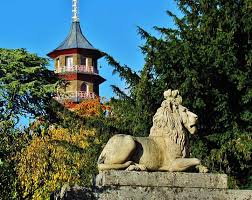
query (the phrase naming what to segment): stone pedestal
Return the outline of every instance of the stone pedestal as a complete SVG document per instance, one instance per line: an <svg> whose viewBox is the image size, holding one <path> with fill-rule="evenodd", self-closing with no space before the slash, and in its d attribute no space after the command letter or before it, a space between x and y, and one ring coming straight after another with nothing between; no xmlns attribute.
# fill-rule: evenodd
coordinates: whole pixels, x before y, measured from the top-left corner
<svg viewBox="0 0 252 200"><path fill-rule="evenodd" d="M174 200L248 200L252 199L252 191L238 190L227 190L227 175L223 174L211 174L189 173L180 173L158 172L138 172L116 171L107 171L99 174L96 179L96 186L99 188L96 192L96 198L103 200Z"/></svg>

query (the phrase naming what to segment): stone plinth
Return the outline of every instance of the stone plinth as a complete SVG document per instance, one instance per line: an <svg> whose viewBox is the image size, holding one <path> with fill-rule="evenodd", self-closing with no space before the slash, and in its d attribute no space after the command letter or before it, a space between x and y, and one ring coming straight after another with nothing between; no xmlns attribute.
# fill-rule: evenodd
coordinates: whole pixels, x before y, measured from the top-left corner
<svg viewBox="0 0 252 200"><path fill-rule="evenodd" d="M163 187L196 188L223 189L227 189L227 175L225 174L189 173L181 173L159 172L146 172L124 171L107 171L101 173L97 175L96 182L98 186L130 186L135 187L133 186L150 187Z"/></svg>
<svg viewBox="0 0 252 200"><path fill-rule="evenodd" d="M114 187L108 188L101 193L98 198L100 200L252 200L252 191L238 190L211 189L197 188L180 188L158 187L133 187L123 186L118 188Z"/></svg>
<svg viewBox="0 0 252 200"><path fill-rule="evenodd" d="M102 200L252 200L252 191L238 190L227 190L227 175L223 174L212 174L190 173L180 173L158 172L149 172L107 171L99 174L96 179L96 185L99 189L95 193L97 199Z"/></svg>
<svg viewBox="0 0 252 200"><path fill-rule="evenodd" d="M159 172L142 172L110 171L99 173L96 179L96 187L92 188L87 188L75 186L76 187L63 186L61 190L52 194L51 199L54 200L252 200L252 190L227 190L227 176L224 174L177 173Z"/></svg>

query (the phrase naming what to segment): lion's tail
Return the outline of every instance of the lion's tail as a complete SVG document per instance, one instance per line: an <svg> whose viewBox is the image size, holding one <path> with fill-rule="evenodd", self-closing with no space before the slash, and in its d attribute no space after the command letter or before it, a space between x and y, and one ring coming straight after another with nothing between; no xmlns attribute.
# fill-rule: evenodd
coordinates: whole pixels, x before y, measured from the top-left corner
<svg viewBox="0 0 252 200"><path fill-rule="evenodd" d="M115 170L125 169L131 165L132 164L134 163L131 161L127 161L126 163L120 164L102 164L98 163L98 170L101 171L108 170L117 169Z"/></svg>

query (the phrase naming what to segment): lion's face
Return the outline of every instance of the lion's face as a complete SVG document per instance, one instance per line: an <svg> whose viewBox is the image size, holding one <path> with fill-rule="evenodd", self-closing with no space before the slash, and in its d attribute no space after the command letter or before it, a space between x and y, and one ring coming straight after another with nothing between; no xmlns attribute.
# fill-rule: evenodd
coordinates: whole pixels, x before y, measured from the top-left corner
<svg viewBox="0 0 252 200"><path fill-rule="evenodd" d="M183 123L185 127L191 134L195 134L197 131L197 126L196 126L198 122L198 116L195 114L191 112L186 108L180 105L179 108L179 115L181 116Z"/></svg>

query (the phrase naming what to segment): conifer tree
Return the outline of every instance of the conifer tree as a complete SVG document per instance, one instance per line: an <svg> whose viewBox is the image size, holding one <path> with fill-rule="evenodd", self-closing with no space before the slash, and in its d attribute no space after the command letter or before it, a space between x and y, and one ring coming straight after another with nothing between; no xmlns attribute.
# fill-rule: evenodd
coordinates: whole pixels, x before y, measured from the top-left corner
<svg viewBox="0 0 252 200"><path fill-rule="evenodd" d="M145 65L139 74L135 73L128 67L122 66L111 57L107 56L109 62L128 85L128 94L123 93L119 88L115 88L119 97L113 100L114 104L114 112L117 117L118 127L123 127L123 131L136 135L149 135L148 131L151 126L152 116L160 104L163 91L170 89L178 89L184 99L183 104L199 116L199 134L192 139L192 155L201 159L213 171L224 172L235 178L238 185L248 184L251 175L252 129L252 25L252 2L248 0L199 0L195 1L187 0L177 0L178 9L184 14L181 19L168 10L168 15L174 19L176 28L154 27L161 35L160 39L139 28L140 35L146 42L141 48L145 58Z"/></svg>
<svg viewBox="0 0 252 200"><path fill-rule="evenodd" d="M51 100L57 84L57 79L53 72L48 70L46 67L48 64L48 60L40 57L35 54L28 53L25 49L18 49L14 50L8 49L0 49L0 111L1 109L0 119L1 121L5 120L16 119L20 117L20 115L24 115L28 114L34 117L39 117L42 115L46 115L49 110L51 106Z"/></svg>
<svg viewBox="0 0 252 200"><path fill-rule="evenodd" d="M47 59L39 57L37 55L29 53L23 49L18 49L14 50L8 49L0 49L0 199L19 199L19 184L17 180L16 167L17 163L14 159L15 155L27 144L31 135L17 126L21 116L27 116L37 117L44 116L48 118L52 118L51 114L51 100L53 93L58 81L53 72L49 71L46 67L48 63Z"/></svg>

